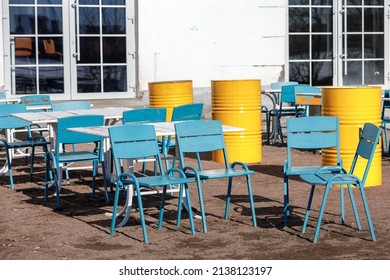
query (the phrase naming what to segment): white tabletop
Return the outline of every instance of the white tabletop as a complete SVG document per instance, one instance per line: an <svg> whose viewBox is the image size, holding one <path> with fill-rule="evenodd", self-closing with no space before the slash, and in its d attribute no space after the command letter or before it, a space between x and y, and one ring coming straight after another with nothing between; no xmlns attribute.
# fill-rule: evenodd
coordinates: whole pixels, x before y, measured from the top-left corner
<svg viewBox="0 0 390 280"><path fill-rule="evenodd" d="M28 112L11 114L11 115L28 121L32 123L36 123L38 124L45 123L49 124L57 122L59 118L81 115L103 115L105 119L121 119L122 117L123 111L130 110L134 108L122 107L108 107L104 108L94 108L87 110L72 110L60 111L38 112Z"/></svg>
<svg viewBox="0 0 390 280"><path fill-rule="evenodd" d="M94 127L87 127L73 128L69 128L70 132L71 131L99 136L106 138L108 138L109 134L108 130L110 126L96 126ZM157 123L144 123L142 124L149 125L153 125L155 128L156 132L156 136L170 136L175 135L174 122L159 122ZM225 125L223 125L223 132L238 132L246 130L244 128Z"/></svg>

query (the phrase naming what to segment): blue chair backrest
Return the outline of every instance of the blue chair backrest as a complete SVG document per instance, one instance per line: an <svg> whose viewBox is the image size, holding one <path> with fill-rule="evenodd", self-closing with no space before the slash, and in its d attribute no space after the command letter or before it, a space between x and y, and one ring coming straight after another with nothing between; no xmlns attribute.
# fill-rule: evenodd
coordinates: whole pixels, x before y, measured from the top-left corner
<svg viewBox="0 0 390 280"><path fill-rule="evenodd" d="M52 110L54 111L73 110L82 110L89 109L91 108L91 104L90 101L66 101L68 102L54 103L52 105Z"/></svg>
<svg viewBox="0 0 390 280"><path fill-rule="evenodd" d="M167 109L165 108L138 108L140 109L136 109L125 111L123 113L123 117L122 121L125 125L125 123L144 122L165 122L166 120L166 115Z"/></svg>
<svg viewBox="0 0 390 280"><path fill-rule="evenodd" d="M323 116L312 116L308 117L292 118L287 119L287 160L290 167L292 159L291 149L304 150L316 150L330 148L335 148L335 151L337 163L341 163L340 152L339 121L339 117Z"/></svg>
<svg viewBox="0 0 390 280"><path fill-rule="evenodd" d="M173 108L172 117L172 121L176 121L195 120L200 120L202 116L203 103L192 103L192 104L188 104L177 106Z"/></svg>
<svg viewBox="0 0 390 280"><path fill-rule="evenodd" d="M298 85L294 87L295 93L295 94L300 93L321 93L322 89L319 87L312 86L308 85Z"/></svg>
<svg viewBox="0 0 390 280"><path fill-rule="evenodd" d="M281 86L292 85L296 85L299 83L294 81L293 81L290 81L286 82L277 82L271 83L271 89L276 89L274 90L280 89L283 87Z"/></svg>
<svg viewBox="0 0 390 280"><path fill-rule="evenodd" d="M58 126L56 146L56 151L59 151L60 144L76 144L92 142L98 141L102 141L102 137L69 131L66 129L71 128L81 127L96 126L104 126L104 116L100 115L82 115L80 116L76 116L66 117L58 119Z"/></svg>
<svg viewBox="0 0 390 280"><path fill-rule="evenodd" d="M6 98L6 96L5 92L0 92L0 99L2 99Z"/></svg>
<svg viewBox="0 0 390 280"><path fill-rule="evenodd" d="M365 184L372 160L374 156L375 150L378 143L381 132L381 128L373 124L369 123L365 123L363 128L353 161L351 166L350 173L353 174L357 161L359 157L366 159L366 167L362 178L361 179L363 185Z"/></svg>
<svg viewBox="0 0 390 280"><path fill-rule="evenodd" d="M0 104L0 117L6 117L14 113L20 113L25 112L27 111L26 106L27 105L23 104L17 103L19 104Z"/></svg>
<svg viewBox="0 0 390 280"><path fill-rule="evenodd" d="M222 150L224 154L225 163L226 169L228 166L228 161L224 139L222 125L219 120L197 120L189 122L183 122L175 123L176 140L178 145L178 149L180 154L180 158L184 158L184 153L196 153L209 152L218 150Z"/></svg>
<svg viewBox="0 0 390 280"><path fill-rule="evenodd" d="M295 86L296 85L286 85L281 87L281 91L280 104L285 103L291 103L295 104L296 103Z"/></svg>
<svg viewBox="0 0 390 280"><path fill-rule="evenodd" d="M4 117L0 117L0 130L7 129L27 128L28 128L30 124L29 122L16 117L10 116L6 116Z"/></svg>
<svg viewBox="0 0 390 280"><path fill-rule="evenodd" d="M25 104L27 106L31 106L31 107L35 106L39 106L46 105L51 106L51 100L49 95L27 95L21 97L21 103ZM38 111L42 111L42 109L37 109ZM49 108L50 110L52 109L50 108Z"/></svg>
<svg viewBox="0 0 390 280"><path fill-rule="evenodd" d="M158 144L157 141L155 129L153 125L131 124L127 124L120 126L114 126L109 128L109 134L114 161L117 174L121 171L117 160L128 159L132 159L154 157L157 159L161 174L163 172Z"/></svg>

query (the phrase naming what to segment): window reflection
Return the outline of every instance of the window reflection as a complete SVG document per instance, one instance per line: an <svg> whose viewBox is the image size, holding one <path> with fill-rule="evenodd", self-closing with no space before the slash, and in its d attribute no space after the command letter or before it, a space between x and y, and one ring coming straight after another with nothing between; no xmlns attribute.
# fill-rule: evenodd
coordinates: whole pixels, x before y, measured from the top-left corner
<svg viewBox="0 0 390 280"><path fill-rule="evenodd" d="M32 67L18 67L14 69L15 75L16 94L36 94L37 92L36 79L36 69Z"/></svg>
<svg viewBox="0 0 390 280"><path fill-rule="evenodd" d="M126 38L124 37L107 37L103 38L103 62L106 63L125 63L126 61Z"/></svg>
<svg viewBox="0 0 390 280"><path fill-rule="evenodd" d="M126 90L127 79L126 76L126 66L105 66L103 71L104 79L103 84L104 82L104 92L125 92Z"/></svg>
<svg viewBox="0 0 390 280"><path fill-rule="evenodd" d="M384 73L382 73L382 72L384 68L384 61L365 61L364 64L364 73L365 79L364 83L369 84L384 84Z"/></svg>
<svg viewBox="0 0 390 280"><path fill-rule="evenodd" d="M80 34L99 34L100 32L99 8L95 8L87 7L89 8L81 7L80 6L79 11L80 19L79 17L80 30Z"/></svg>
<svg viewBox="0 0 390 280"><path fill-rule="evenodd" d="M43 8L38 8L38 33L41 34L62 34L62 11L60 7L45 7Z"/></svg>
<svg viewBox="0 0 390 280"><path fill-rule="evenodd" d="M102 8L102 13L103 17L102 22L103 33L108 34L125 34L125 9L121 8L120 9L116 8L104 8L103 10Z"/></svg>
<svg viewBox="0 0 390 280"><path fill-rule="evenodd" d="M39 38L39 47L40 48L39 55L39 63L42 64L62 64L63 60L63 39L58 37L47 37L43 38Z"/></svg>
<svg viewBox="0 0 390 280"><path fill-rule="evenodd" d="M81 37L80 40L80 53L81 53L80 57L80 61L77 62L80 63L100 63L100 38L98 37Z"/></svg>
<svg viewBox="0 0 390 280"><path fill-rule="evenodd" d="M79 93L97 92L101 92L101 71L99 66L78 66L77 69L77 89Z"/></svg>
<svg viewBox="0 0 390 280"><path fill-rule="evenodd" d="M35 17L34 8L30 7L10 7L10 33L13 34L34 34L35 32Z"/></svg>
<svg viewBox="0 0 390 280"><path fill-rule="evenodd" d="M48 93L52 94L59 93L63 93L64 91L64 72L63 67L40 67L39 70L39 89L41 93Z"/></svg>

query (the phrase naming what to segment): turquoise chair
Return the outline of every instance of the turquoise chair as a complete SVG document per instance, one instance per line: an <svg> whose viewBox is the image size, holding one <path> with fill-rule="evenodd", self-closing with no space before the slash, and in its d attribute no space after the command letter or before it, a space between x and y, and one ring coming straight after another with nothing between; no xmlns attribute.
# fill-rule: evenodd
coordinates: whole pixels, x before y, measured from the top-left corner
<svg viewBox="0 0 390 280"><path fill-rule="evenodd" d="M390 122L390 118L386 113L390 108L390 100L384 100L383 103L381 115L381 122L383 129L384 142L383 140L382 143L382 150L383 154L385 150L384 148L384 145L386 145L387 153L389 157L390 155L390 150L389 146L390 146L388 134L387 129L387 124L389 124ZM384 93L384 97L386 98L390 98L390 90L385 90Z"/></svg>
<svg viewBox="0 0 390 280"><path fill-rule="evenodd" d="M189 104L186 104L174 107L172 112L172 116L171 121L173 122L182 121L186 121L201 120L203 107L203 103L193 103ZM170 136L166 137L163 137L161 143L162 149L162 153L166 159L170 158L168 154L170 149L175 147L176 145L175 139ZM167 170L170 166L168 160L166 160ZM172 165L175 166L175 157L173 157L173 161Z"/></svg>
<svg viewBox="0 0 390 280"><path fill-rule="evenodd" d="M53 103L52 106L52 110L55 111L74 110L87 110L91 109L91 105L90 101L65 101L67 102Z"/></svg>
<svg viewBox="0 0 390 280"><path fill-rule="evenodd" d="M246 163L236 162L229 164L228 157L226 150L221 122L217 120L198 120L200 121L182 122L175 123L175 130L181 167L185 172L187 177L191 177L196 179L199 200L201 211L203 230L207 234L207 229L202 190L202 184L203 180L216 179L228 178L228 183L225 213L224 219L227 219L229 214L229 208L231 197L231 193L233 182L233 178L242 176L246 177L251 212L254 227L258 226L257 225L251 185L250 176L255 173L247 168ZM198 154L211 152L218 150L222 151L225 160L224 167L220 169L204 170L199 159L196 167L187 165L185 154L192 153Z"/></svg>
<svg viewBox="0 0 390 280"><path fill-rule="evenodd" d="M29 95L23 96L19 99L21 99L21 103L26 105L27 106L29 111L50 111L52 110L52 106L51 99L49 95L39 95L33 94L35 95Z"/></svg>
<svg viewBox="0 0 390 280"><path fill-rule="evenodd" d="M270 123L271 119L276 122L277 133L280 138L281 142L284 143L284 138L282 130L282 118L287 117L301 117L306 115L305 107L298 106L296 102L296 96L295 91L296 83L291 85L285 85L281 87L281 91L279 104L279 108L270 110L269 115L267 127L268 131L270 128ZM268 138L271 132L267 131Z"/></svg>
<svg viewBox="0 0 390 280"><path fill-rule="evenodd" d="M166 121L167 109L165 108L138 108L132 110L124 111L123 114L122 122L123 124L140 123L161 122L165 122ZM145 174L146 170L146 161L143 161L142 173ZM154 166L155 173L156 171L156 162L154 161L155 165Z"/></svg>
<svg viewBox="0 0 390 280"><path fill-rule="evenodd" d="M329 148L333 148L338 168L342 168L342 162L340 156L339 118L328 116L313 116L311 117L291 118L287 119L287 158L284 162L284 183L283 187L284 201L284 226L287 226L287 219L291 213L289 198L289 177L305 174L312 174L319 170L323 166L320 164L315 166L302 164L298 166L294 163L294 155L293 151L306 150L314 151Z"/></svg>
<svg viewBox="0 0 390 280"><path fill-rule="evenodd" d="M190 194L187 185L195 180L187 178L182 170L175 169L171 169L166 172L162 169L162 164L154 127L150 125L134 124L125 125L109 128L109 133L114 164L117 177L117 184L115 194L112 218L110 234L113 235L115 230L118 202L120 189L133 185L137 199L141 222L144 240L145 243L149 243L145 222L141 193L141 187L153 188L155 189L159 187L163 187L158 227L161 230L163 218L167 187L173 185L180 185L180 189L178 207L177 225L180 225L181 213L181 208L183 193L185 190L186 201L188 206L191 231L192 235L195 235L193 220L191 209ZM134 160L138 158L150 158L154 158L158 166L160 175L145 177L136 177L133 173L129 173L123 170L122 165L122 161L127 160Z"/></svg>
<svg viewBox="0 0 390 280"><path fill-rule="evenodd" d="M56 205L58 209L60 206L60 192L62 185L62 174L63 168L66 168L68 163L79 162L93 162L92 194L95 196L95 180L98 170L98 165L100 162L102 166L103 180L106 204L109 200L107 190L105 174L105 165L103 155L103 138L98 136L69 131L69 128L96 126L104 126L104 116L100 115L81 115L77 116L66 117L58 119L58 126L56 138L55 150L47 152L46 163L45 198L47 202L48 199L48 188L53 175L56 191ZM63 145L82 145L81 149L74 151L63 151L62 149Z"/></svg>
<svg viewBox="0 0 390 280"><path fill-rule="evenodd" d="M350 196L352 206L358 229L358 230L362 230L352 190L351 185L355 186L360 192L372 240L375 241L376 239L370 214L364 190L364 187L376 147L378 143L381 131L381 129L375 125L370 123L365 123L360 138L352 163L350 171L348 172L343 169L335 172L329 172L329 167L325 167L319 170L314 174L304 174L300 176L301 179L312 186L307 207L302 230L302 233L305 233L307 225L314 193L317 185L321 185L325 188L313 241L315 244L317 241L329 191L334 185L340 185L341 215L341 221L343 225L345 223L344 212L344 185L346 185ZM357 161L361 161L365 163L364 175L360 178L354 174L353 175Z"/></svg>
<svg viewBox="0 0 390 280"><path fill-rule="evenodd" d="M0 104L0 130L4 130L5 133L11 133L13 134L15 130L18 130L26 135L25 140L19 140L14 137L0 138L0 149L4 149L6 160L4 171L8 170L11 189L14 189L14 185L12 167L12 158L11 151L16 151L20 149L32 149L31 155L30 174L30 182L33 178L35 154L35 149L38 147L42 148L44 153L47 154L47 143L41 133L33 136L31 130L34 126L28 122L15 117L9 115L13 113L17 113L26 112L26 106L23 104Z"/></svg>

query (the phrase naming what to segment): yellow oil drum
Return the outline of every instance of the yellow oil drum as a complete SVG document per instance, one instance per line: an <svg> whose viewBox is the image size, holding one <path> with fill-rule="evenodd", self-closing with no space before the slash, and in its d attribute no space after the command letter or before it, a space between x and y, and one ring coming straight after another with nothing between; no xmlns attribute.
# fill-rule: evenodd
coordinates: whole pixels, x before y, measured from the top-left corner
<svg viewBox="0 0 390 280"><path fill-rule="evenodd" d="M218 80L216 81L211 81L212 113L212 119L219 120L225 125L229 125L244 128L245 130L241 132L233 132L224 134L225 141L229 162L239 161L247 163L262 162L261 114L261 80ZM212 153L212 159L217 162L224 162L223 155L221 152L217 151Z"/></svg>
<svg viewBox="0 0 390 280"><path fill-rule="evenodd" d="M368 86L345 86L343 87L322 87L322 115L329 116L335 116L339 117L340 123L340 155L342 159L344 169L349 170L352 164L353 157L355 153L359 138L360 133L363 128L365 122L370 122L380 127L381 121L381 88ZM382 184L381 148L381 144L379 143L375 152L374 156L366 182L365 186L377 186ZM334 149L324 149L322 156L322 163L325 165L334 165L336 162L336 153ZM365 162L358 162L354 174L362 178L365 166Z"/></svg>
<svg viewBox="0 0 390 280"><path fill-rule="evenodd" d="M193 103L193 85L191 80L183 80L181 81L171 81L151 82L148 84L149 88L149 103L150 107L167 108L167 121L170 121L172 116L173 107L181 105Z"/></svg>

